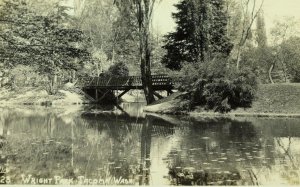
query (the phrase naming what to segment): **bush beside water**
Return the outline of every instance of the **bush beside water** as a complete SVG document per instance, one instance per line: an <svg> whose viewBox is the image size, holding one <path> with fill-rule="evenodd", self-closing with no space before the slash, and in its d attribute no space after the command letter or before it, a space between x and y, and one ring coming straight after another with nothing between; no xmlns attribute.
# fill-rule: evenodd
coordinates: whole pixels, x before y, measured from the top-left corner
<svg viewBox="0 0 300 187"><path fill-rule="evenodd" d="M181 91L188 91L187 98L190 102L186 109L192 109L197 106L201 106L206 110L212 110L220 112L227 112L238 107L250 107L253 99L254 99L257 85L256 75L248 69L243 69L237 70L236 67L232 67L223 62L221 59L197 64L185 64L179 74L174 77L181 85L177 87Z"/></svg>

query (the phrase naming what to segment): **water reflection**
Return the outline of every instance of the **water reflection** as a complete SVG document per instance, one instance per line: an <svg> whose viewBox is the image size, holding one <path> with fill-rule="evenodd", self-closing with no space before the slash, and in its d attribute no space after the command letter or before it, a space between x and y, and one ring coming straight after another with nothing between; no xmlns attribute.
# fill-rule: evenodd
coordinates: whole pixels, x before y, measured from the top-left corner
<svg viewBox="0 0 300 187"><path fill-rule="evenodd" d="M167 185L257 185L272 184L300 184L299 171L300 147L300 119L272 119L254 118L244 119L208 118L194 119L186 117L178 117L162 115L146 114L142 112L142 104L137 103L124 104L119 107L112 106L108 107L93 106L71 110L48 108L29 108L25 109L7 108L0 109L0 183L21 184L88 184Z"/></svg>

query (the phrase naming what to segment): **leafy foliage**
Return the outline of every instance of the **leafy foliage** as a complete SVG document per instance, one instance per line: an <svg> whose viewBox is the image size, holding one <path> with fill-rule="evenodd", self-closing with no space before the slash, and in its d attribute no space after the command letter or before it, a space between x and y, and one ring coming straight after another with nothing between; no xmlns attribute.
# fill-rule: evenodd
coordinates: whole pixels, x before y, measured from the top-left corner
<svg viewBox="0 0 300 187"><path fill-rule="evenodd" d="M116 5L118 9L118 15L116 19L113 23L112 31L113 31L112 45L112 49L115 51L116 55L116 61L119 62L125 62L128 64L137 65L139 61L139 46L138 44L139 42L138 27L136 19L137 19L134 11L130 10L129 11L130 7L116 4Z"/></svg>
<svg viewBox="0 0 300 187"><path fill-rule="evenodd" d="M264 48L256 47L250 47L242 53L241 58L241 64L243 64L243 67L247 67L247 68L251 69L252 72L256 74L259 82L262 83L270 83L270 81L268 75L268 71L273 62L277 60L275 55L274 52L274 47L265 46ZM276 70L280 68L277 64L276 68L277 66Z"/></svg>
<svg viewBox="0 0 300 187"><path fill-rule="evenodd" d="M289 39L281 44L282 54L284 55L283 58L284 59L286 64L287 64L287 70L290 76L291 76L291 80L294 82L300 82L300 38L298 37L293 37Z"/></svg>
<svg viewBox="0 0 300 187"><path fill-rule="evenodd" d="M56 93L55 88L58 74L65 70L77 70L81 68L83 64L83 61L87 61L92 57L86 47L90 40L81 30L75 29L70 26L71 18L66 12L69 8L58 4L54 6L55 9L47 15L42 15L35 12L33 10L25 1L13 0L4 0L0 10L1 24L3 28L0 32L0 38L3 44L0 48L1 59L5 66L12 68L20 64L36 67L39 72L49 77L49 81L51 89L48 90L50 94Z"/></svg>
<svg viewBox="0 0 300 187"><path fill-rule="evenodd" d="M267 37L265 23L263 13L264 12L260 11L257 17L256 22L256 40L259 48L260 47L266 47L267 45Z"/></svg>
<svg viewBox="0 0 300 187"><path fill-rule="evenodd" d="M9 79L13 81L11 84L15 84L15 86L34 86L38 84L42 84L43 80L43 78L38 72L35 67L27 66L20 64L19 64L9 71Z"/></svg>
<svg viewBox="0 0 300 187"><path fill-rule="evenodd" d="M249 107L254 99L256 87L257 86L256 75L252 73L249 69L238 70L235 68L227 67L227 68L220 68L220 64L226 67L225 59L206 62L196 66L190 64L184 65L179 75L177 75L181 85L179 88L180 90L189 92L188 98L190 101L190 108L194 108L196 106L202 106L206 109L222 112L226 112L237 107Z"/></svg>
<svg viewBox="0 0 300 187"><path fill-rule="evenodd" d="M168 51L161 62L167 67L174 70L178 70L182 67L181 62L198 62L211 59L214 55L218 54L222 56L228 56L233 46L230 42L227 36L227 16L224 5L225 1L216 0L208 1L193 1L183 0L175 7L178 9L178 13L173 13L173 17L176 21L177 25L176 31L165 36L167 44L163 47Z"/></svg>
<svg viewBox="0 0 300 187"><path fill-rule="evenodd" d="M129 75L129 71L128 68L125 63L121 62L117 63L109 67L107 74L107 75L112 76L127 76Z"/></svg>
<svg viewBox="0 0 300 187"><path fill-rule="evenodd" d="M4 44L0 50L1 55L4 59L4 62L11 66L15 66L16 64L35 65L39 66L41 72L47 72L52 73L60 69L79 69L78 64L74 64L74 59L78 57L79 61L89 58L89 54L87 50L83 48L84 42L88 41L81 30L74 29L65 27L60 21L64 21L66 16L64 7L60 7L59 12L51 14L47 16L41 16L36 14L29 9L26 3L15 0L10 1L4 1L4 5L0 11L0 17L4 20L0 20L6 25L2 26L5 28L0 34Z"/></svg>
<svg viewBox="0 0 300 187"><path fill-rule="evenodd" d="M112 63L125 62L130 67L132 66L131 70L139 68L138 63L139 59L138 50L138 39L136 18L134 12L130 10L128 6L125 6L121 3L117 3L111 0L92 0L83 2L82 3L81 11L75 11L76 16L75 25L89 35L92 41L91 43L92 53L93 55L99 53L99 52L104 53L107 58L103 61L100 62L101 68L98 69L106 70L109 65L108 60Z"/></svg>

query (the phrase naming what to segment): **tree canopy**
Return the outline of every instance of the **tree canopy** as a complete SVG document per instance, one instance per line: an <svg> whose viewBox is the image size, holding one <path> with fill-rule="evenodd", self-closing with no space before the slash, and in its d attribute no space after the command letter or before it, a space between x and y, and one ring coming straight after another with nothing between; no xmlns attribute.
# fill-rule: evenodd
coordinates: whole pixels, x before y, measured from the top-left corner
<svg viewBox="0 0 300 187"><path fill-rule="evenodd" d="M33 64L38 66L42 72L48 72L53 73L58 69L79 69L79 64L74 63L74 59L78 57L79 61L89 60L90 54L84 46L88 41L88 39L81 30L75 29L68 26L64 20L69 16L65 13L67 7L57 5L57 12L53 12L46 16L39 15L29 9L27 4L24 1L10 0L8 1L4 1L0 11L1 25L0 37L2 41L2 45L0 51L1 57L1 61L5 63L9 66L13 66L18 64L33 65Z"/></svg>
<svg viewBox="0 0 300 187"><path fill-rule="evenodd" d="M211 59L215 55L227 56L229 55L233 45L230 41L227 35L227 14L225 8L225 1L215 0L210 1L204 0L182 0L176 6L178 13L172 13L177 25L176 31L165 36L166 40L165 48L167 52L162 61L165 66L171 69L178 70L182 67L182 62L197 62Z"/></svg>

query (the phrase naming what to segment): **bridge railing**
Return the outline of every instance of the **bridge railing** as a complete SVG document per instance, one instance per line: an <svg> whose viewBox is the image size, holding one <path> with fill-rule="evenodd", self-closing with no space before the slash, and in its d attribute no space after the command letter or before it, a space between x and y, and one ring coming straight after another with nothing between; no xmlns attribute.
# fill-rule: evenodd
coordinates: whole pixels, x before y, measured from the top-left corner
<svg viewBox="0 0 300 187"><path fill-rule="evenodd" d="M172 85L172 81L170 77L166 75L152 75L152 85Z"/></svg>
<svg viewBox="0 0 300 187"><path fill-rule="evenodd" d="M84 80L80 81L82 86L89 87L129 87L142 86L142 81L141 76L123 76L107 77L103 77L99 76L101 77L89 77ZM166 75L152 75L152 85L155 86L159 86L172 85L172 82L170 78Z"/></svg>

